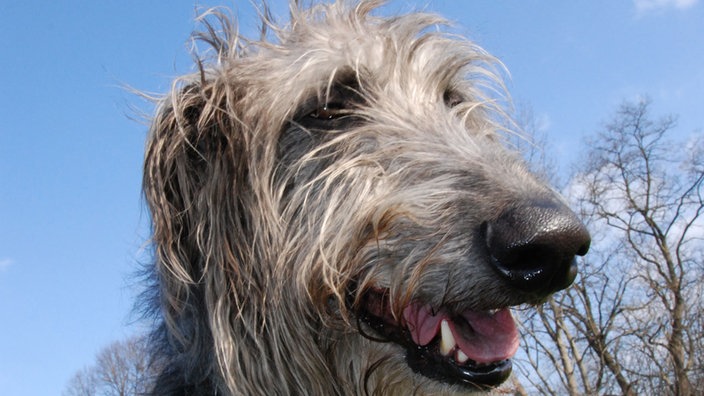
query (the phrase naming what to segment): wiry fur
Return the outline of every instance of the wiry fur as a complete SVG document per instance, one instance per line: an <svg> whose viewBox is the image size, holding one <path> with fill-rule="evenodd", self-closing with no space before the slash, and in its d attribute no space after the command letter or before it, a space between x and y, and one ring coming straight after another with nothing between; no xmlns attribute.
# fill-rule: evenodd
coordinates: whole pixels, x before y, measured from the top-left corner
<svg viewBox="0 0 704 396"><path fill-rule="evenodd" d="M479 225L516 202L534 196L554 197L551 191L527 172L519 160L501 145L502 112L494 100L502 85L494 72L495 60L469 41L442 33L443 19L423 13L382 19L371 14L380 1L343 2L304 9L292 4L290 25L278 28L268 19L270 40L252 41L240 37L224 16L212 11L202 39L212 46L212 56L201 59L198 72L179 78L159 106L147 143L143 188L152 214L158 305L163 322L157 357L166 369L157 381L155 395L252 395L455 394L469 391L412 373L398 345L380 341L355 313L364 289L388 287L395 316L410 299L421 299L437 306L451 304L458 309L484 309L521 303L521 298L509 292L484 263L476 237ZM348 116L330 119L308 117L332 100L343 100Z"/></svg>

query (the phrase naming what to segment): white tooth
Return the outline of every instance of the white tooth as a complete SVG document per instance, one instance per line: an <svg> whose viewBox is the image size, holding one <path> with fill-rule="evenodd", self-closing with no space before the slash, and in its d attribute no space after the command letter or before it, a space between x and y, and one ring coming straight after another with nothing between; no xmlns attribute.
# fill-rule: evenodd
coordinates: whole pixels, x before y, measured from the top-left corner
<svg viewBox="0 0 704 396"><path fill-rule="evenodd" d="M466 362L469 359L467 355L460 349L458 349L456 355L456 360L457 362L462 364Z"/></svg>
<svg viewBox="0 0 704 396"><path fill-rule="evenodd" d="M449 325L446 320L441 320L441 334L440 351L442 355L446 356L455 348L456 344L455 340L451 331Z"/></svg>

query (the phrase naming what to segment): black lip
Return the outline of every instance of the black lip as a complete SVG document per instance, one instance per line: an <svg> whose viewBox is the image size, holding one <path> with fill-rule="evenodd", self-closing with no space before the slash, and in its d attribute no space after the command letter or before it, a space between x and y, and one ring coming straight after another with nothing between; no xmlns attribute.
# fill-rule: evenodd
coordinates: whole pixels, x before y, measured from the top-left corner
<svg viewBox="0 0 704 396"><path fill-rule="evenodd" d="M434 342L426 346L415 345L414 347L405 346L407 351L406 360L410 368L415 372L435 380L451 384L461 385L481 389L490 389L499 385L508 379L512 370L512 360L505 360L487 365L457 364L452 359L439 354L437 345L438 341Z"/></svg>
<svg viewBox="0 0 704 396"><path fill-rule="evenodd" d="M510 359L481 365L469 361L463 364L456 363L453 357L441 355L439 351L439 342L437 338L427 345L423 346L418 345L413 342L410 332L404 327L378 317L363 309L359 314L359 318L378 334L383 339L369 337L378 341L391 341L405 348L407 364L414 372L440 382L485 390L496 387L508 379L512 370L512 363Z"/></svg>

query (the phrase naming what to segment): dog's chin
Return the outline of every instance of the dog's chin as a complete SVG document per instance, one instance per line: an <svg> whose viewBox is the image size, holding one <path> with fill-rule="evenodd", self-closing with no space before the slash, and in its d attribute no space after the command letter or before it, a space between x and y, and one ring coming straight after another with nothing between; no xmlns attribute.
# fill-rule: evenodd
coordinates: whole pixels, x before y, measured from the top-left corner
<svg viewBox="0 0 704 396"><path fill-rule="evenodd" d="M373 289L364 293L358 311L359 318L377 334L367 335L372 338L378 336L380 342L392 342L402 347L405 353L406 364L416 373L439 382L475 389L489 390L499 385L510 376L512 369L511 359L518 348L518 333L509 309L505 307L484 311L467 310L455 313L450 307L441 307L434 309L420 301L414 301L404 308L402 318L392 313L387 290Z"/></svg>

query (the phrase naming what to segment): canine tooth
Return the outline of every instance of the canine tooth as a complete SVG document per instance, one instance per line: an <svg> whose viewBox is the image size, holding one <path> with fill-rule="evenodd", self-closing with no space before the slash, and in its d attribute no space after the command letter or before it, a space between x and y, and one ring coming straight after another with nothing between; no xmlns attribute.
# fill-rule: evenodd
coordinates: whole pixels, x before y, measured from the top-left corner
<svg viewBox="0 0 704 396"><path fill-rule="evenodd" d="M462 364L466 362L469 359L467 355L460 349L458 349L456 353L456 360L457 362Z"/></svg>
<svg viewBox="0 0 704 396"><path fill-rule="evenodd" d="M441 320L441 331L440 352L443 356L447 356L456 346L456 342L448 324L447 320Z"/></svg>

